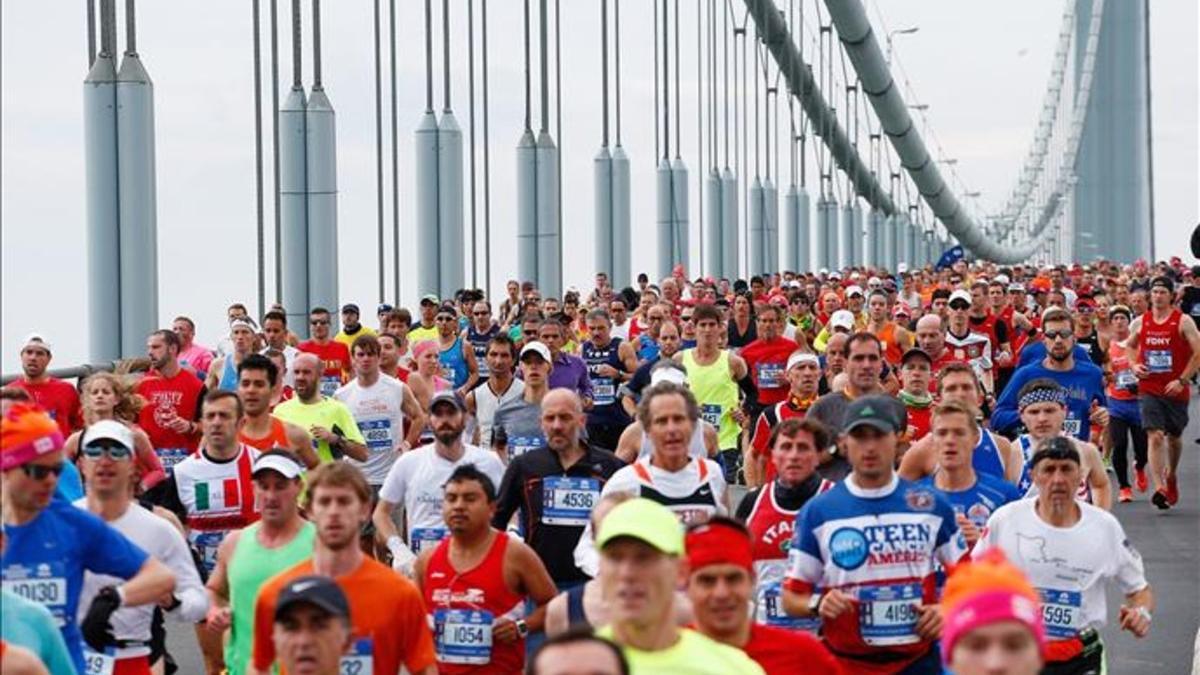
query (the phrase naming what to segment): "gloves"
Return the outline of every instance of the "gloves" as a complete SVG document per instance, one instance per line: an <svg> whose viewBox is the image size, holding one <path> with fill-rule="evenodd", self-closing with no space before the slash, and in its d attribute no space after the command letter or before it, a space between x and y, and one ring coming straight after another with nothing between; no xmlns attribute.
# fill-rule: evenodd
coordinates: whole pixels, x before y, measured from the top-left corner
<svg viewBox="0 0 1200 675"><path fill-rule="evenodd" d="M95 651L102 652L109 646L116 645L117 641L113 633L110 620L112 615L122 604L122 599L118 590L112 586L106 586L99 591L93 600L80 627L82 635L86 643Z"/></svg>
<svg viewBox="0 0 1200 675"><path fill-rule="evenodd" d="M386 544L393 557L392 564L393 570L411 578L414 572L413 568L417 557L403 542L399 536L394 535L388 538Z"/></svg>

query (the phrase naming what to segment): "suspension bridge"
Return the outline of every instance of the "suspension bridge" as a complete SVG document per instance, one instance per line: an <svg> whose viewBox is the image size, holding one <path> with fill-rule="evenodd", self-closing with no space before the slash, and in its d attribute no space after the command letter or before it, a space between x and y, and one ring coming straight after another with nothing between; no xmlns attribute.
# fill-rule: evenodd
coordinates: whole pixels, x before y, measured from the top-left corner
<svg viewBox="0 0 1200 675"><path fill-rule="evenodd" d="M1122 261L1154 254L1149 129L1148 5L1144 0L1066 0L1039 113L1030 123L1028 149L1002 209L980 213L923 118L924 110L894 71L892 40L908 30L886 31L859 0L607 0L563 7L559 0L534 0L489 7L488 1L406 3L374 0L372 35L374 60L376 267L379 300L432 293L448 296L461 287L491 284L493 237L516 238L518 278L532 280L549 296L563 292L563 249L593 234L594 269L630 281L633 249L655 248L655 273L665 276L678 264L690 275L735 277L782 269L815 270L867 264L889 269L930 264L956 244L970 256L1004 263L1071 261L1098 256ZM250 4L254 76L256 275L258 309L279 301L298 319L312 306L339 306L337 84L322 79L322 18L340 7L317 0L256 0ZM153 56L138 53L135 1L90 0L87 4L88 68L83 87L87 201L89 341L94 362L141 352L144 335L158 326ZM593 146L563 148L561 26L566 13L587 13L600 37L602 129ZM631 181L631 158L644 162L650 149L623 144L622 118L651 113L654 121L654 213L633 213L631 191L651 189ZM523 126L496 126L489 75L523 68ZM630 64L630 22L651 23L652 55L654 110L630 110L629 82L646 83L646 59ZM592 214L563 221L562 166L593 165ZM498 51L489 24L497 12L520 13L521 51ZM413 152L400 156L398 102L423 95L424 112L410 129ZM424 90L403 90L397 84L397 54L424 60ZM515 214L494 211L493 179L515 171ZM398 44L396 27L412 21L424 27L421 45ZM416 288L402 289L400 269L416 265ZM492 138L511 137L512 154L498 158ZM401 230L416 232L417 249L401 251ZM403 223L399 199L414 201L416 218ZM400 185L402 164L411 164L415 185ZM355 273L369 274L369 261L358 256Z"/></svg>

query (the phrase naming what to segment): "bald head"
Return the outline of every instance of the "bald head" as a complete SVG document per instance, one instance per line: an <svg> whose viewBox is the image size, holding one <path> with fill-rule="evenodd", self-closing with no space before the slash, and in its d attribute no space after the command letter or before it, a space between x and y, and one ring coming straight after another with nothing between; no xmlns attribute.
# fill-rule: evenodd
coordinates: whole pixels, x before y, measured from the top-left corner
<svg viewBox="0 0 1200 675"><path fill-rule="evenodd" d="M549 448L556 453L568 452L579 446L580 436L585 420L581 398L573 391L563 388L556 388L547 393L541 402L541 425Z"/></svg>
<svg viewBox="0 0 1200 675"><path fill-rule="evenodd" d="M301 401L308 402L318 397L320 393L319 388L320 378L323 371L323 365L321 361L316 355L309 353L301 353L295 357L293 362L294 388Z"/></svg>
<svg viewBox="0 0 1200 675"><path fill-rule="evenodd" d="M919 347L935 360L944 350L945 340L943 324L939 315L935 313L925 315L916 323L916 338Z"/></svg>

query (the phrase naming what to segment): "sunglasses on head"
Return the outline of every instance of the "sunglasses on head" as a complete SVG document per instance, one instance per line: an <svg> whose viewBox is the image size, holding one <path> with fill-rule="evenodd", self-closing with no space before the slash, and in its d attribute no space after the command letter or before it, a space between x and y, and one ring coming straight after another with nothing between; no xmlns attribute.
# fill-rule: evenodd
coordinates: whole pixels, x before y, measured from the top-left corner
<svg viewBox="0 0 1200 675"><path fill-rule="evenodd" d="M114 460L125 460L131 458L131 451L123 445L117 442L105 439L96 441L88 444L83 447L81 451L84 456L90 459L98 459L105 455Z"/></svg>
<svg viewBox="0 0 1200 675"><path fill-rule="evenodd" d="M34 480L39 481L43 480L51 475L57 477L61 475L64 470L65 462L59 462L58 464L51 466L32 464L27 464L20 466L26 476Z"/></svg>

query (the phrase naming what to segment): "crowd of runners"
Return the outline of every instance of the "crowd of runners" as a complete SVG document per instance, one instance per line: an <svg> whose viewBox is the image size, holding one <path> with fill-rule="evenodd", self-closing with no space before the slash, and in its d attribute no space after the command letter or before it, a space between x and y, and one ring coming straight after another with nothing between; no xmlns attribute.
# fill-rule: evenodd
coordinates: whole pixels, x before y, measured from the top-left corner
<svg viewBox="0 0 1200 675"><path fill-rule="evenodd" d="M1177 475L1193 380L1200 369L1200 271L1175 261L1035 267L958 262L948 268L782 273L735 280L672 276L619 289L599 273L592 288L544 298L533 284L510 281L498 299L477 290L421 298L415 312L383 303L370 318L355 304L308 310L303 327L281 306L253 318L241 303L229 306L227 327L198 326L186 315L146 337L146 356L74 383L48 376L54 353L50 337L32 333L19 347L23 374L1 390L3 673L130 675L176 672L165 634L192 632L208 673L491 673L500 674L747 673L1077 675L1105 672L1106 652L1097 629L1109 621L1139 638L1151 636L1155 599L1144 564L1112 511L1137 508L1169 511L1181 499ZM211 348L197 343L200 328L220 338ZM1119 608L1105 605L1110 586L1123 596Z"/></svg>

